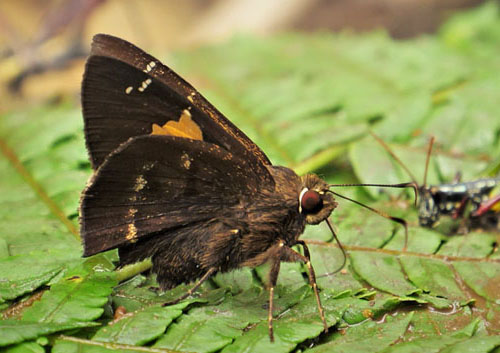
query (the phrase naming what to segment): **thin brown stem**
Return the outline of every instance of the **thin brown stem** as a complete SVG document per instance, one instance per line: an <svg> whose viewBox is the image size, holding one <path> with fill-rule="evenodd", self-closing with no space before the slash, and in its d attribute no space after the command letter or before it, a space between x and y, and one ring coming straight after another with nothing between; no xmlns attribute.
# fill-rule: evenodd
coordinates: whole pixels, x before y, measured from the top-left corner
<svg viewBox="0 0 500 353"><path fill-rule="evenodd" d="M436 259L446 261L459 261L478 262L493 263L500 264L500 259L479 257L467 257L447 255L433 254L428 254L422 253L388 249L381 248L377 248L365 247L353 245L342 245L346 250L350 252L355 251L359 251L379 253L391 255L401 255L418 257L423 258ZM306 243L310 245L314 245L332 247L338 247L337 244L316 240L307 240Z"/></svg>

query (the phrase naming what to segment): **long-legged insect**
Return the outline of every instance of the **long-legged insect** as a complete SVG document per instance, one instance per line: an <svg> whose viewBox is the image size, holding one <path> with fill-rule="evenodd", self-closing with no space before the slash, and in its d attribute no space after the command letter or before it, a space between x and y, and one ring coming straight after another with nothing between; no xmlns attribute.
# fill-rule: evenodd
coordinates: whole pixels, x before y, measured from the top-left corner
<svg viewBox="0 0 500 353"><path fill-rule="evenodd" d="M437 225L441 216L446 215L450 216L455 219L462 219L469 217L471 221L476 221L480 218L497 211L497 209L500 204L500 194L494 195L495 188L500 185L500 178L483 178L466 182L461 182L458 180L454 182L435 185L427 185L427 176L428 168L434 142L434 137L431 137L427 153L424 173L423 184L418 184L414 175L381 138L372 133L372 135L403 169L418 187L418 207L419 225L430 228Z"/></svg>

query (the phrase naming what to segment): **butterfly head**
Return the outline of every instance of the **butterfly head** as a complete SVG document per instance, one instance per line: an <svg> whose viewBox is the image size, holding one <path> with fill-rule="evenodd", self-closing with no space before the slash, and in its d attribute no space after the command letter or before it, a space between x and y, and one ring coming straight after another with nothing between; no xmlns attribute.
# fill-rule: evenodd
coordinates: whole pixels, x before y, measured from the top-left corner
<svg viewBox="0 0 500 353"><path fill-rule="evenodd" d="M317 224L328 218L337 205L333 195L327 192L329 188L328 184L323 180L314 174L308 174L302 178L302 189L299 195L299 212L304 215L308 224Z"/></svg>

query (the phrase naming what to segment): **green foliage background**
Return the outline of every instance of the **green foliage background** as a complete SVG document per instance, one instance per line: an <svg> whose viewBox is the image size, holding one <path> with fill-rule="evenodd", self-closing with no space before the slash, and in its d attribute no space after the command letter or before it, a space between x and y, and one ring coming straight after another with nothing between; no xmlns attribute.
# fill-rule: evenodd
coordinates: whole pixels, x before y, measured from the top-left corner
<svg viewBox="0 0 500 353"><path fill-rule="evenodd" d="M160 304L186 290L184 285L160 296L150 289L155 279L138 275L123 282L128 273L115 271L115 251L83 260L78 235L77 210L81 191L91 173L83 140L81 112L69 103L7 114L0 119L0 307L4 313L0 326L0 346L8 352L44 352L46 347L55 352L161 351L232 352L246 351L387 352L491 352L500 350L500 257L497 248L499 233L473 232L463 236L447 237L438 232L419 228L411 201L403 201L378 190L346 190L348 194L408 220L411 226L408 253L402 253L403 231L378 216L343 201L332 216L341 240L350 252L346 270L330 276L343 260L325 226L310 227L303 238L311 240L313 266L316 270L330 330L325 335L301 264L283 264L277 289L275 317L276 343L270 344L267 331L266 267L218 275L203 287L197 297L166 308ZM422 174L429 135L436 136L438 147L431 162L429 180L432 184L450 181L459 170L465 180L496 175L500 166L500 32L499 7L493 2L450 19L435 36L396 42L381 32L362 35L342 34L284 34L271 38L239 37L223 45L178 54L164 61L192 82L216 106L252 138L275 163L292 167L299 173L314 171L333 182L399 183L409 178L367 132L372 129L388 143L419 179ZM129 314L113 322L112 310L122 304Z"/></svg>

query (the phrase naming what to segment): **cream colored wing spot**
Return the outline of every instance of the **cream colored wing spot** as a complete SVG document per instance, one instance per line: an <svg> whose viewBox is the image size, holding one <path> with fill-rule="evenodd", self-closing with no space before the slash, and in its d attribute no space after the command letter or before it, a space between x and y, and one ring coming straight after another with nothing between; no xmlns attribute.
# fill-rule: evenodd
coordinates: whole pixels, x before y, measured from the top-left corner
<svg viewBox="0 0 500 353"><path fill-rule="evenodd" d="M142 168L145 171L149 171L151 170L156 166L157 162L148 162L150 163L145 163Z"/></svg>
<svg viewBox="0 0 500 353"><path fill-rule="evenodd" d="M144 92L147 88L152 82L152 79L148 78L149 79L144 80L141 85L138 89L139 92Z"/></svg>
<svg viewBox="0 0 500 353"><path fill-rule="evenodd" d="M125 92L127 95L131 93L133 89L133 86L128 86L125 90Z"/></svg>
<svg viewBox="0 0 500 353"><path fill-rule="evenodd" d="M143 70L143 72L147 73L151 72L156 65L157 64L153 61L151 61L151 62L147 64L146 69Z"/></svg>
<svg viewBox="0 0 500 353"><path fill-rule="evenodd" d="M165 135L182 137L197 140L203 140L202 132L199 126L192 119L192 115L188 109L184 109L181 114L179 121L169 121L162 126L155 124L152 125L152 135Z"/></svg>
<svg viewBox="0 0 500 353"><path fill-rule="evenodd" d="M127 233L125 237L127 240L133 243L137 241L137 229L134 223L134 217L138 210L134 208L130 208L127 217L131 223L128 224Z"/></svg>
<svg viewBox="0 0 500 353"><path fill-rule="evenodd" d="M126 239L130 242L133 243L137 241L137 228L136 228L134 223L129 223L128 226L128 230L126 235Z"/></svg>
<svg viewBox="0 0 500 353"><path fill-rule="evenodd" d="M192 160L187 153L184 153L181 157L181 162L184 168L188 170L189 170L191 166Z"/></svg>
<svg viewBox="0 0 500 353"><path fill-rule="evenodd" d="M148 182L144 179L143 175L139 175L136 179L134 189L135 192L138 192L144 188L147 183Z"/></svg>

